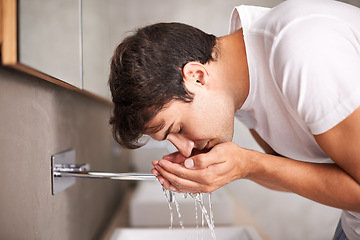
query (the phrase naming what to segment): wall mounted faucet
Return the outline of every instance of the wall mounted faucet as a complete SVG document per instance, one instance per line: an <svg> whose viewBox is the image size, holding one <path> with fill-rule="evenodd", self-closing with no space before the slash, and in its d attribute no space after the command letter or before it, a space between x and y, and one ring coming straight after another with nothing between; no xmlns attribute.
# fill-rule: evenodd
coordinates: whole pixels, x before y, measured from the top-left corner
<svg viewBox="0 0 360 240"><path fill-rule="evenodd" d="M57 154L53 155L51 159L52 163L52 194L54 195L64 190L69 187L75 183L75 178L95 178L102 179L125 180L156 180L156 176L152 174L140 173L118 173L102 172L90 171L90 164L75 164L76 154L75 150L70 150Z"/></svg>

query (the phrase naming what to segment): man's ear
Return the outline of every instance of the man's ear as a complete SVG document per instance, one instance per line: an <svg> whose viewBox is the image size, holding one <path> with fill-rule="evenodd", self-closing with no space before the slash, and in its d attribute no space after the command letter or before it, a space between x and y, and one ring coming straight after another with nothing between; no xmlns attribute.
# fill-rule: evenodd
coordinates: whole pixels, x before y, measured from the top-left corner
<svg viewBox="0 0 360 240"><path fill-rule="evenodd" d="M183 68L183 76L185 84L188 86L188 84L194 84L200 86L205 86L207 82L207 79L208 73L204 65L198 62L194 61L190 62L188 62Z"/></svg>

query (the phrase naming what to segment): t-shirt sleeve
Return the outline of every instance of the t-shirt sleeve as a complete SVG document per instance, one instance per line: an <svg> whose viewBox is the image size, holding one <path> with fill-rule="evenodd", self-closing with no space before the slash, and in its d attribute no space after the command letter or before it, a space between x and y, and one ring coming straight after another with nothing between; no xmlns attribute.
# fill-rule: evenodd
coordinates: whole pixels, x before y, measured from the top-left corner
<svg viewBox="0 0 360 240"><path fill-rule="evenodd" d="M294 110L299 114L314 135L323 133L335 126L348 116L360 106L360 31L354 29L346 23L340 20L333 18L318 16L307 17L291 24L280 33L274 42L270 58L273 77L286 99Z"/></svg>

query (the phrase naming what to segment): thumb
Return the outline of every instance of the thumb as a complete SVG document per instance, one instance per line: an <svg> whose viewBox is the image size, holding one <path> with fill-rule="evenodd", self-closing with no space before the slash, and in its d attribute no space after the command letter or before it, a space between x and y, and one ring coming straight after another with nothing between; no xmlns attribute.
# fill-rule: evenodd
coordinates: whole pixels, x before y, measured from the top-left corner
<svg viewBox="0 0 360 240"><path fill-rule="evenodd" d="M184 163L184 166L189 169L193 169L194 167L194 160L191 158L187 159L186 159Z"/></svg>
<svg viewBox="0 0 360 240"><path fill-rule="evenodd" d="M204 153L206 154L201 154L195 155L191 157L186 159L184 162L184 166L188 169L202 169L206 168L210 165L212 164L211 157L208 153Z"/></svg>
<svg viewBox="0 0 360 240"><path fill-rule="evenodd" d="M217 151L215 151L212 149L211 151L204 153L202 153L192 156L191 157L184 160L184 166L188 169L203 169L208 167L211 165L217 164L222 162L225 161L221 159L218 155Z"/></svg>

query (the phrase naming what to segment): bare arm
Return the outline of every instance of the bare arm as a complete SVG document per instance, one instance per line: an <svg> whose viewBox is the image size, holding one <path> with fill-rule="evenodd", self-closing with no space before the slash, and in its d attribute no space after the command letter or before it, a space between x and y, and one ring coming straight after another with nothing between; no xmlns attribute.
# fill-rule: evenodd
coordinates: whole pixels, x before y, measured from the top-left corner
<svg viewBox="0 0 360 240"><path fill-rule="evenodd" d="M250 133L251 133L253 137L260 146L264 151L265 153L276 156L281 156L271 148L260 136L254 129L250 129ZM271 185L270 183L258 180L258 181L255 182L265 187L273 190L282 191L288 191L284 189L279 187L280 186Z"/></svg>
<svg viewBox="0 0 360 240"><path fill-rule="evenodd" d="M357 110L336 126L323 134L314 136L319 145L336 164L320 164L300 162L278 157L267 156L259 157L257 168L249 177L255 181L268 182L318 202L331 206L343 209L355 211L360 211L360 149L359 145L360 137L360 109Z"/></svg>

